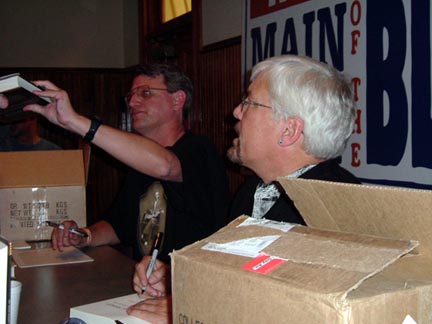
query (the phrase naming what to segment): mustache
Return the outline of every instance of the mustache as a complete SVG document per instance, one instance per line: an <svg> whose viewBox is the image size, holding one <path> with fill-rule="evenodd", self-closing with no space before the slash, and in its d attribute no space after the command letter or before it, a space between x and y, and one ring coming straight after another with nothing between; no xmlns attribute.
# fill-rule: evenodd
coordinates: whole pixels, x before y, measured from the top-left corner
<svg viewBox="0 0 432 324"><path fill-rule="evenodd" d="M234 126L234 130L238 136L239 133L239 130L240 124L238 121Z"/></svg>

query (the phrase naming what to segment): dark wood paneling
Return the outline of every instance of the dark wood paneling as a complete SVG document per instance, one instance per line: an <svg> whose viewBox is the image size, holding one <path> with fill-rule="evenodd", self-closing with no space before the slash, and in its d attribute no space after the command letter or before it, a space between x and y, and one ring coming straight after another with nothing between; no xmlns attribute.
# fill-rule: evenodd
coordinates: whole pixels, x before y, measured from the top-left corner
<svg viewBox="0 0 432 324"><path fill-rule="evenodd" d="M240 102L242 93L241 74L241 47L240 38L230 42L221 43L221 46L213 46L205 50L201 51L199 55L198 78L195 83L196 95L196 101L194 107L194 112L191 119L191 127L194 132L206 135L213 139L219 150L221 155L226 155L226 151L230 147L235 134L233 129L236 121L232 114L234 108ZM244 172L241 172L240 168L227 160L227 169L232 193L235 193L239 186L244 180Z"/></svg>

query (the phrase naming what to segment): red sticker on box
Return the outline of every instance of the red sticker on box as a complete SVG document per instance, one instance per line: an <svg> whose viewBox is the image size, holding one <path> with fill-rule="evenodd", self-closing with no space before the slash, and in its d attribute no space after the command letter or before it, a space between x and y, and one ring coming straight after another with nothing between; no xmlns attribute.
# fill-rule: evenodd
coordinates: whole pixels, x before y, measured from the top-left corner
<svg viewBox="0 0 432 324"><path fill-rule="evenodd" d="M254 272L263 274L267 274L287 261L287 260L278 257L272 256L269 255L264 253L260 253L258 256L251 261L242 266L242 269Z"/></svg>

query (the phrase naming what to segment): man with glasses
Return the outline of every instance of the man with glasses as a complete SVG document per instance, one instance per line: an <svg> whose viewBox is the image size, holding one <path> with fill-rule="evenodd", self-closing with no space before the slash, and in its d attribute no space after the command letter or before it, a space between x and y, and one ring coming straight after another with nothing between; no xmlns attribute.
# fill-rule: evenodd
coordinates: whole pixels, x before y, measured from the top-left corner
<svg viewBox="0 0 432 324"><path fill-rule="evenodd" d="M131 90L125 97L131 117L134 134L102 124L98 119L89 119L76 113L71 104L67 93L48 81L37 81L36 84L45 88L40 94L54 100L49 106L29 105L24 109L40 113L53 123L82 136L84 140L93 143L130 167L131 171L128 176L115 204L104 219L88 227L79 229L74 221L63 221L63 229L55 228L52 234L53 248L60 250L69 245L81 247L123 243L134 246L134 258L139 261L142 256L151 254L157 236L161 244L159 248L159 258L168 263L170 252L210 235L225 224L227 213L226 207L229 195L229 189L223 161L213 143L206 137L194 135L185 129L184 121L192 101L192 84L189 78L175 66L163 64L151 64L139 68L133 80ZM71 233L70 228L78 230L82 235Z"/></svg>
<svg viewBox="0 0 432 324"><path fill-rule="evenodd" d="M350 85L339 72L330 66L305 57L287 55L268 59L258 64L253 68L247 95L235 109L233 114L238 121L234 129L238 134L227 154L230 160L252 170L255 174L245 181L233 201L229 217L233 219L243 214L258 218L304 224L304 221L291 200L275 180L279 177L295 177L352 183L360 183L358 179L333 160L341 155L353 130L355 115L354 103Z"/></svg>

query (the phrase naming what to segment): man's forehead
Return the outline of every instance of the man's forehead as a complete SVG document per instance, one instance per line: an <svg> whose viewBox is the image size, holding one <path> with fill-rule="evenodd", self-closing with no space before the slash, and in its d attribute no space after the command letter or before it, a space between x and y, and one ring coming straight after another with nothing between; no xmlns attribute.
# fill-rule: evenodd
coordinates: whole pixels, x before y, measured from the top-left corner
<svg viewBox="0 0 432 324"><path fill-rule="evenodd" d="M158 75L153 77L145 75L138 75L133 81L133 88L140 86L146 85L150 86L155 85L162 86L160 85L165 85L163 75Z"/></svg>
<svg viewBox="0 0 432 324"><path fill-rule="evenodd" d="M248 87L247 92L248 95L252 95L267 94L268 90L267 88L267 84L265 79L259 75L258 77L253 80L251 80Z"/></svg>

